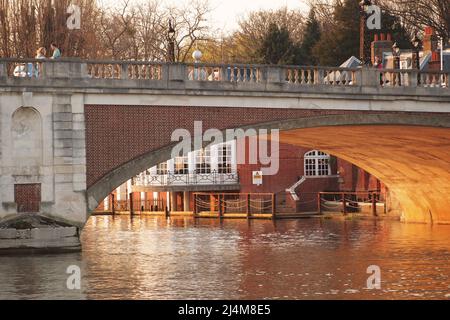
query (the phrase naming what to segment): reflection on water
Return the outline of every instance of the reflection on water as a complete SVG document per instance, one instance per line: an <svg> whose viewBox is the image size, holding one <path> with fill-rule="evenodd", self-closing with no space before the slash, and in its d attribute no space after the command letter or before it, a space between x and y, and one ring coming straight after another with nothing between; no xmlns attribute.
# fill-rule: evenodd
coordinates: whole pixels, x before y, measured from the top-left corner
<svg viewBox="0 0 450 320"><path fill-rule="evenodd" d="M433 298L444 299L450 297L450 226L434 226L394 222L317 220L262 221L228 220L224 221L183 219L110 217L92 217L82 234L83 252L78 254L54 255L30 257L0 257L0 298L15 299L19 298L36 299L59 298L80 299L261 299L422 299ZM66 270L69 265L79 265L82 269L82 291L71 291L66 289ZM382 273L382 290L366 290L367 268L371 265L380 265Z"/></svg>

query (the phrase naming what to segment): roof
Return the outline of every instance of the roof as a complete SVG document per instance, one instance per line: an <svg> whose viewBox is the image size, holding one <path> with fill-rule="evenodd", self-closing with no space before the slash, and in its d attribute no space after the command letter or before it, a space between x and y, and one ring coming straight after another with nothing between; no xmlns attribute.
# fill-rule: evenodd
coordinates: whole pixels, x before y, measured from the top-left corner
<svg viewBox="0 0 450 320"><path fill-rule="evenodd" d="M341 63L340 67L345 68L356 68L358 67L362 64L360 60L354 56L352 56L342 64Z"/></svg>
<svg viewBox="0 0 450 320"><path fill-rule="evenodd" d="M443 54L443 71L446 72L450 72L450 52L444 51ZM421 62L421 70L424 71L428 71L428 64L431 58L431 54L426 55Z"/></svg>

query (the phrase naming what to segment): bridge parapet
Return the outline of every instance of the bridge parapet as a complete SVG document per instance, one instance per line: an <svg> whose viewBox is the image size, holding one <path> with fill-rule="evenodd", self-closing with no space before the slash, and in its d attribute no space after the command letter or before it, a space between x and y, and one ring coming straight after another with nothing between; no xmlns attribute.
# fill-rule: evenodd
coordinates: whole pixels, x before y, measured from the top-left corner
<svg viewBox="0 0 450 320"><path fill-rule="evenodd" d="M445 95L449 94L449 73L440 71L422 72L412 69L397 70L391 69L377 69L366 67L348 68L306 66L283 66L240 64L173 64L157 62L133 61L97 61L73 59L49 60L23 59L0 59L0 87L35 86L61 86L65 80L64 87L167 89L197 89L233 91L239 90L252 91L290 92L305 91L331 91L336 92L336 88L352 92L377 89L392 94L417 94L417 89L426 88L422 93L438 92Z"/></svg>

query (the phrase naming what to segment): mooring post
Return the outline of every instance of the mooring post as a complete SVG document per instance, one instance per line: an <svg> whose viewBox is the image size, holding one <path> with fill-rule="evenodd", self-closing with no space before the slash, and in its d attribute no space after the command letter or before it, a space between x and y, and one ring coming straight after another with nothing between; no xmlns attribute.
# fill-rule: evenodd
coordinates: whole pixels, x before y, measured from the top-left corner
<svg viewBox="0 0 450 320"><path fill-rule="evenodd" d="M373 193L372 196L372 211L374 216L377 216L377 206L376 193Z"/></svg>
<svg viewBox="0 0 450 320"><path fill-rule="evenodd" d="M318 214L321 214L322 213L321 206L321 194L322 193L318 192L317 197L317 202Z"/></svg>
<svg viewBox="0 0 450 320"><path fill-rule="evenodd" d="M196 217L197 215L197 194L194 193L194 201L193 216Z"/></svg>
<svg viewBox="0 0 450 320"><path fill-rule="evenodd" d="M345 197L345 193L342 193L342 197L343 209L343 214L345 215L347 214L346 201Z"/></svg>
<svg viewBox="0 0 450 320"><path fill-rule="evenodd" d="M250 200L251 196L249 192L246 197L246 208L247 218L250 218L251 214L251 208L250 206L251 202L251 198Z"/></svg>
<svg viewBox="0 0 450 320"><path fill-rule="evenodd" d="M115 195L113 194L111 194L111 206L112 214L115 215Z"/></svg>
<svg viewBox="0 0 450 320"><path fill-rule="evenodd" d="M133 193L129 193L129 203L130 215L134 215L133 198Z"/></svg>
<svg viewBox="0 0 450 320"><path fill-rule="evenodd" d="M276 197L275 193L272 193L272 218L275 219L276 217Z"/></svg>
<svg viewBox="0 0 450 320"><path fill-rule="evenodd" d="M223 218L222 217L222 208L221 197L219 193L217 197L218 213L219 219Z"/></svg>

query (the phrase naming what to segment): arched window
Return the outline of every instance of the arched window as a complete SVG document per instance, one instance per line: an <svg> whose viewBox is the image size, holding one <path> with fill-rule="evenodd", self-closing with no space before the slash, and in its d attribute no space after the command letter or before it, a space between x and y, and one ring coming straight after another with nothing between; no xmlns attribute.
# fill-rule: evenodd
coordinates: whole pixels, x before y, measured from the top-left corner
<svg viewBox="0 0 450 320"><path fill-rule="evenodd" d="M330 155L320 151L314 150L305 154L304 161L304 172L305 176L313 177L316 176L327 176L331 175Z"/></svg>

